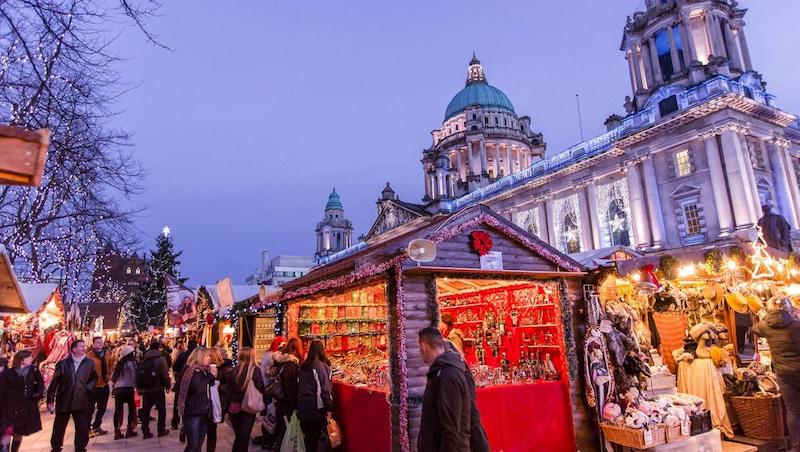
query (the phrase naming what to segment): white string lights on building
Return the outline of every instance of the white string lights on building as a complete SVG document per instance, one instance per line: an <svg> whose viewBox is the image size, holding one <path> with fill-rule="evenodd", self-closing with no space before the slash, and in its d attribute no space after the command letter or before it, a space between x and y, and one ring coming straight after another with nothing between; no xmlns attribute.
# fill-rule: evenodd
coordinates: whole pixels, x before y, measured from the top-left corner
<svg viewBox="0 0 800 452"><path fill-rule="evenodd" d="M598 185L597 190L597 200L598 216L601 226L601 239L603 247L608 247L623 244L625 243L615 243L614 237L625 231L628 237L627 244L633 244L632 230L630 224L630 216L629 198L627 184L624 179L620 179L603 185ZM617 203L617 209L611 213L612 203Z"/></svg>
<svg viewBox="0 0 800 452"><path fill-rule="evenodd" d="M553 204L554 208L554 225L559 237L559 247L561 251L569 254L582 251L582 232L580 228L581 222L581 218L577 194L572 195L554 200Z"/></svg>

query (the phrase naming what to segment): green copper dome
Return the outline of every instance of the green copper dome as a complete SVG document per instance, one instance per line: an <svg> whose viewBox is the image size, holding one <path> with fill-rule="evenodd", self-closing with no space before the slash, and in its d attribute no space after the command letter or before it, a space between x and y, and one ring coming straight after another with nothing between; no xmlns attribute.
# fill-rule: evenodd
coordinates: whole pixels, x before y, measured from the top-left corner
<svg viewBox="0 0 800 452"><path fill-rule="evenodd" d="M343 206L339 195L334 188L328 199L325 210L343 210Z"/></svg>
<svg viewBox="0 0 800 452"><path fill-rule="evenodd" d="M466 86L454 96L448 105L445 116L445 121L463 112L467 107L475 105L485 107L492 107L502 109L510 112L515 113L512 103L502 91L488 84L479 60L473 55L472 61L470 61Z"/></svg>

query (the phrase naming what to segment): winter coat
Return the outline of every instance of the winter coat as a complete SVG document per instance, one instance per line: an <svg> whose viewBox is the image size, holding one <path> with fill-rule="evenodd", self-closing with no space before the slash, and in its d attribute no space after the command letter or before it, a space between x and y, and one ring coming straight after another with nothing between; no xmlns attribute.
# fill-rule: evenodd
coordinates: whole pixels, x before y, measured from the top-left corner
<svg viewBox="0 0 800 452"><path fill-rule="evenodd" d="M117 371L115 369L116 375L112 372L111 380L115 390L123 388L133 388L135 385L135 381L137 366L135 359L128 359L124 362L120 361L118 365L123 366Z"/></svg>
<svg viewBox="0 0 800 452"><path fill-rule="evenodd" d="M137 388L140 393L153 393L164 392L166 388L169 388L171 382L169 374L169 370L166 359L160 350L153 350L151 349L146 352L139 366L145 365L145 361L151 359L155 360L154 363L156 374L159 378L159 382L154 387L145 389Z"/></svg>
<svg viewBox="0 0 800 452"><path fill-rule="evenodd" d="M244 385L247 379L247 372L243 371L240 376L238 366L228 369L224 374L220 374L221 386L225 388L224 395L221 394L223 410L227 413L231 404L242 404L247 387ZM251 380L259 392L263 395L265 388L259 367L253 366L250 371L251 375Z"/></svg>
<svg viewBox="0 0 800 452"><path fill-rule="evenodd" d="M471 396L465 375L466 367L463 360L459 354L448 351L440 355L432 364L427 374L427 383L423 398L421 421L421 426L418 438L418 452L470 452Z"/></svg>
<svg viewBox="0 0 800 452"><path fill-rule="evenodd" d="M285 415L289 416L293 411L297 409L298 393L298 383L299 361L296 356L289 354L283 354L275 352L274 357L276 378L280 378L284 396L276 401L276 409L279 415Z"/></svg>
<svg viewBox="0 0 800 452"><path fill-rule="evenodd" d="M108 350L104 349L101 351L100 355L92 348L86 353L86 357L90 359L94 364L97 377L97 382L96 387L99 388L106 387L108 384L112 375L113 368L112 364L114 364L111 358L111 354ZM106 374L103 376L102 369L102 361L104 360L106 364Z"/></svg>
<svg viewBox="0 0 800 452"><path fill-rule="evenodd" d="M450 341L455 347L458 352L463 355L464 353L464 333L460 329L454 328L449 331L446 339Z"/></svg>
<svg viewBox="0 0 800 452"><path fill-rule="evenodd" d="M64 359L58 362L47 393L47 404L54 403L57 411L63 413L74 411L91 410L93 400L92 393L98 378L92 361L88 358L83 358L76 372L71 354Z"/></svg>
<svg viewBox="0 0 800 452"><path fill-rule="evenodd" d="M274 363L273 356L274 352L268 350L265 351L259 364L259 368L260 368L265 385L269 385L274 375L273 370Z"/></svg>
<svg viewBox="0 0 800 452"><path fill-rule="evenodd" d="M212 410L210 398L210 387L214 384L215 380L214 376L210 373L196 368L194 374L191 379L186 397L183 415L188 416L212 415Z"/></svg>
<svg viewBox="0 0 800 452"><path fill-rule="evenodd" d="M795 378L800 372L800 319L795 313L778 309L773 309L768 312L765 318L756 325L753 330L757 335L766 338L771 351L773 368L778 376Z"/></svg>
<svg viewBox="0 0 800 452"><path fill-rule="evenodd" d="M178 354L172 366L172 370L176 373L180 373L186 365L188 358L191 353L197 346L196 342L190 341L186 350Z"/></svg>
<svg viewBox="0 0 800 452"><path fill-rule="evenodd" d="M41 420L38 403L44 392L44 385L43 378L36 366L32 364L25 377L12 368L7 369L0 374L0 425L0 432L4 432L9 427L13 427L14 435L30 435L42 430Z"/></svg>
<svg viewBox="0 0 800 452"><path fill-rule="evenodd" d="M470 448L471 452L490 452L490 448L487 435L482 425L481 417L477 407L476 388L473 376L465 362L465 371L464 373L471 398L471 411L470 434ZM447 341L448 350L457 354L458 351L452 342ZM463 356L461 361L464 361Z"/></svg>
<svg viewBox="0 0 800 452"><path fill-rule="evenodd" d="M303 366L300 367L298 375L298 418L302 421L310 421L324 419L327 412L332 411L333 404L331 394L332 390L330 376L330 369L328 365L323 362L319 361L312 368L308 369ZM320 397L323 405L322 409L318 407L318 392L317 379L314 374L315 369L319 382Z"/></svg>

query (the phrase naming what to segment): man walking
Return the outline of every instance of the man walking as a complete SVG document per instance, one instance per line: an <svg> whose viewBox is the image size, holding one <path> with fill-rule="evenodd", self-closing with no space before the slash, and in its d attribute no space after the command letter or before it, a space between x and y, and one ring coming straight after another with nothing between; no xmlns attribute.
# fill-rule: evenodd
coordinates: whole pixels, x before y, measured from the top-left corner
<svg viewBox="0 0 800 452"><path fill-rule="evenodd" d="M57 363L54 375L47 392L47 408L52 413L56 413L51 438L51 447L53 452L61 452L65 433L70 417L72 417L75 429L75 438L74 443L76 452L85 452L89 439L89 432L92 410L92 392L97 381L97 375L91 361L86 356L86 343L82 340L75 340L70 347L70 356Z"/></svg>
<svg viewBox="0 0 800 452"><path fill-rule="evenodd" d="M93 362L97 376L97 383L92 392L93 399L94 421L91 425L92 428L91 433L92 436L108 434L109 433L101 428L102 420L106 412L110 392L108 384L112 367L111 364L111 354L104 348L104 341L102 337L98 336L93 338L92 345L92 349L87 353L87 357Z"/></svg>
<svg viewBox="0 0 800 452"><path fill-rule="evenodd" d="M470 432L472 400L465 374L466 368L460 354L447 350L442 334L435 327L429 327L420 331L418 341L423 361L430 366L427 376L427 383L423 398L421 425L418 441L418 452L470 452Z"/></svg>
<svg viewBox="0 0 800 452"><path fill-rule="evenodd" d="M140 412L140 421L144 439L153 438L149 425L151 408L155 407L158 414L157 425L159 437L168 435L170 430L166 429L166 396L165 391L170 387L170 380L166 358L160 350L161 346L158 340L152 340L149 349L145 354L137 370L135 385L142 398L142 406Z"/></svg>

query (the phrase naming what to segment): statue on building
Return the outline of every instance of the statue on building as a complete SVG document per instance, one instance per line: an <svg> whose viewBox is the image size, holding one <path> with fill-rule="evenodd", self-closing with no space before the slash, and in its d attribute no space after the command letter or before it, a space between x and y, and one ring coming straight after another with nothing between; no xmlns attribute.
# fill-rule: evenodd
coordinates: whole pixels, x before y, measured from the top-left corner
<svg viewBox="0 0 800 452"><path fill-rule="evenodd" d="M772 213L772 207L768 204L762 206L762 211L764 215L758 220L758 225L761 229L764 240L769 247L791 253L792 249L790 235L791 227L784 217L778 214Z"/></svg>

